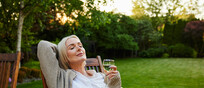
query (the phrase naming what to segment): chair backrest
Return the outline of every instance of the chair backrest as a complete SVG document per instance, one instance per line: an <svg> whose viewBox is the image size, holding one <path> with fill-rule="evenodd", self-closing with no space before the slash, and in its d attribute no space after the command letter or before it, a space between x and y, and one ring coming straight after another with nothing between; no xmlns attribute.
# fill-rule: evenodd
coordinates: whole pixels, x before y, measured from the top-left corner
<svg viewBox="0 0 204 88"><path fill-rule="evenodd" d="M98 56L95 58L88 58L86 61L86 65L85 69L88 70L95 70L96 72L100 72L104 73L103 65L102 64L101 58L102 57Z"/></svg>
<svg viewBox="0 0 204 88"><path fill-rule="evenodd" d="M102 64L101 58L102 57L98 56L95 58L87 58L86 63L85 69L88 70L95 70L96 72L100 72L104 73L103 65ZM43 88L48 88L47 83L46 85L46 81L42 72L41 70L41 76L43 83Z"/></svg>
<svg viewBox="0 0 204 88"><path fill-rule="evenodd" d="M20 55L22 55L18 52L19 53L0 53L0 88L7 88L8 86L10 73L12 73L11 84L11 88L16 88L18 73L19 69Z"/></svg>

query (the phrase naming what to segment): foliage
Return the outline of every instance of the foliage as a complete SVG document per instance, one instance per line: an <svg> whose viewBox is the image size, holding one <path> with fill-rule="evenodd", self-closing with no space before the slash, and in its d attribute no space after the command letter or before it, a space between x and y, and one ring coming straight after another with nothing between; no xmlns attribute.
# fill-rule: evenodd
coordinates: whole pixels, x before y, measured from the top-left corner
<svg viewBox="0 0 204 88"><path fill-rule="evenodd" d="M167 22L171 22L177 20L177 18L173 18L174 15L176 11L179 11L176 9L182 8L182 5L180 5L179 0L150 0L152 1L144 0L136 0L134 1L134 5L135 7L133 9L134 12L138 10L144 9L142 10L145 10L141 12L143 12L143 16L148 15L150 17L152 24L153 29L157 30L157 26L158 27ZM166 12L163 11L166 10ZM138 14L133 14L136 15ZM142 17L141 15L140 17Z"/></svg>
<svg viewBox="0 0 204 88"><path fill-rule="evenodd" d="M167 53L163 53L162 58L168 58L169 56L169 54Z"/></svg>
<svg viewBox="0 0 204 88"><path fill-rule="evenodd" d="M89 51L93 51L93 53L102 53L111 57L115 57L116 55L120 53L119 50L130 50L131 52L135 52L133 51L138 50L138 46L136 41L135 38L135 34L137 31L137 26L135 20L127 16L119 14L116 14L108 13L108 18L110 19L110 23L105 25L102 25L98 28L100 29L94 29L90 30L91 35L90 35L88 40L93 40L88 42L92 44L88 44L89 46L93 46L93 50L87 50ZM109 52L104 52L104 51L108 51ZM86 43L88 43L87 40Z"/></svg>
<svg viewBox="0 0 204 88"><path fill-rule="evenodd" d="M23 80L26 76L26 72L19 70L18 76L18 80L17 81L21 83L23 82Z"/></svg>
<svg viewBox="0 0 204 88"><path fill-rule="evenodd" d="M82 24L84 24L84 22L95 23L91 25L94 27L98 27L98 25L104 25L107 21L108 20L104 14L102 16L100 11L98 11L96 4L95 6L96 3L100 4L101 3L105 4L107 2L104 0L88 0L85 2L80 1L82 0L73 0L69 1L65 0L31 0L27 1L23 0L13 0L15 1L7 0L1 0L0 3L0 11L1 9L0 18L0 41L1 45L0 46L0 52L3 53L10 53L15 52L17 39L17 32L19 20L20 16L24 18L22 32L22 43L21 41L22 50L25 54L25 58L27 61L30 57L33 58L37 58L35 57L31 57L30 55L31 47L36 46L39 41L42 40L55 41L59 40L63 37L71 34L75 34L79 29L81 34L82 30L84 34L88 34L88 31L82 29ZM65 22L61 20L64 16L65 17L69 18ZM61 18L59 16L60 14ZM31 51L34 52L36 51Z"/></svg>
<svg viewBox="0 0 204 88"><path fill-rule="evenodd" d="M23 82L23 79L28 78L34 78L32 77L39 78L40 76L40 69L33 68L29 68L24 66L22 66L19 71L19 77L18 75L19 82Z"/></svg>
<svg viewBox="0 0 204 88"><path fill-rule="evenodd" d="M140 6L139 1L140 0L136 0L132 3L134 3L134 5L132 9L133 17L136 19L143 18L141 17L145 16L145 12L144 8Z"/></svg>
<svg viewBox="0 0 204 88"><path fill-rule="evenodd" d="M39 69L32 68L31 71L31 76L35 77L36 78L40 78L40 75L41 73Z"/></svg>
<svg viewBox="0 0 204 88"><path fill-rule="evenodd" d="M183 44L177 43L179 44L177 44L170 46L169 45L168 52L171 57L191 57L196 58L197 57L197 53L193 48L186 46Z"/></svg>
<svg viewBox="0 0 204 88"><path fill-rule="evenodd" d="M21 71L25 72L26 76L26 77L31 78L32 78L31 73L32 70L30 68L22 66L20 69Z"/></svg>
<svg viewBox="0 0 204 88"><path fill-rule="evenodd" d="M27 76L26 77L30 78L34 77L39 78L40 76L40 62L39 61L35 61L31 59L27 62L22 64L22 66L20 70L25 72Z"/></svg>
<svg viewBox="0 0 204 88"><path fill-rule="evenodd" d="M165 25L165 27L163 33L163 43L167 44L168 45L172 45L178 43L182 43L184 40L184 29L186 25L187 22L183 20L180 20L174 23L170 23L168 21Z"/></svg>
<svg viewBox="0 0 204 88"><path fill-rule="evenodd" d="M131 36L127 34L118 34L117 37L119 39L115 40L119 43L121 43L117 46L121 48L119 49L133 50L131 49L136 50L137 50L138 46L137 48L137 43L135 42L131 42L134 41L134 38ZM127 44L128 42L129 44ZM123 41L123 42L122 43L122 41ZM129 43L129 42L130 42L131 43Z"/></svg>
<svg viewBox="0 0 204 88"><path fill-rule="evenodd" d="M17 26L17 19L16 21L18 14L13 14L13 10L14 12L15 10L16 9L12 8L12 4L8 4L12 1L7 1L3 0L3 1L1 0L0 3L0 12L1 10L0 17L0 41L1 39L0 44L1 42L0 47L1 47L0 52L4 53L8 52L11 53L15 51L15 49L14 51L16 43L13 41L16 41L16 32L18 31L12 29L15 29Z"/></svg>
<svg viewBox="0 0 204 88"><path fill-rule="evenodd" d="M192 22L188 22L185 27L184 32L184 43L192 47L197 51L199 56L201 57L204 56L203 52L204 54L204 21L190 21Z"/></svg>
<svg viewBox="0 0 204 88"><path fill-rule="evenodd" d="M157 17L155 18L162 16L164 16L167 23L169 20L170 22L176 20L178 20L171 17L173 16L185 16L189 14L199 14L202 12L198 9L203 7L201 6L203 5L199 4L199 0L193 1L191 1L183 3L183 1L177 0L150 0L152 1L146 0L135 0L134 3L134 5L133 12L140 11L141 9L145 10L140 12L143 12L148 15L152 17ZM137 15L136 13L135 15Z"/></svg>
<svg viewBox="0 0 204 88"><path fill-rule="evenodd" d="M31 59L27 62L22 64L22 66L26 67L32 69L30 68L40 69L40 62L39 61L35 61Z"/></svg>
<svg viewBox="0 0 204 88"><path fill-rule="evenodd" d="M167 0L150 0L152 1L144 0L135 0L134 3L135 5L133 11L134 15L130 17L120 14L113 14L112 12L108 12L100 11L98 7L100 3L101 4L105 4L107 0L87 0L84 2L80 0L73 0L69 1L65 0L32 0L28 1L20 0L15 1L7 0L1 0L0 11L1 9L0 18L0 53L11 53L15 52L17 39L17 31L19 16L19 11L23 11L25 18L23 26L22 35L22 51L24 52L26 60L29 60L26 58L34 58L35 60L36 56L29 53L36 53L36 49L30 47L36 47L38 42L41 40L47 40L55 43L56 44L64 37L73 34L79 36L85 47L87 51L88 56L95 56L98 54L109 57L131 57L136 56L138 52L143 53L142 57L143 56L154 57L159 57L163 55L157 55L161 51L160 48L161 44L173 45L178 43L182 43L192 47L197 51L199 56L202 56L204 48L203 39L202 22L189 23L184 31L185 25L189 20L195 20L195 15L193 14L189 15L186 19L188 20L179 20L179 16L185 15L185 10L181 11L181 14L175 15L175 11L179 8L189 8L180 5L180 1L176 0L171 1ZM164 13L160 13L164 5L166 5L168 12ZM19 1L24 1L25 8L20 8ZM194 9L196 4L197 3L192 3ZM68 20L63 20L64 16ZM150 6L145 8L145 5ZM40 67L33 67L38 69ZM158 52L157 51L156 47L158 47Z"/></svg>
<svg viewBox="0 0 204 88"><path fill-rule="evenodd" d="M150 48L146 50L141 51L139 54L140 57L152 58L155 57L163 57L161 56L165 53L166 49L165 47L160 47L158 48Z"/></svg>
<svg viewBox="0 0 204 88"><path fill-rule="evenodd" d="M152 25L150 20L146 19L142 19L144 20L136 20L137 27L137 31L135 35L136 39L136 41L137 41L140 48L140 51L148 49L153 43L156 43L160 40L161 36L159 32L153 29Z"/></svg>
<svg viewBox="0 0 204 88"><path fill-rule="evenodd" d="M156 36L155 38L153 37L149 37L155 39L154 43L147 40L153 40L151 39L147 39L148 35L147 35L140 33L140 34L145 36L146 37L145 41L138 41L138 44L140 48L140 51L146 50L151 47L154 46L158 46L163 43L168 45L172 45L178 43L183 43L194 48L198 53L199 56L202 57L204 44L202 43L204 38L200 37L204 34L201 30L198 34L198 32L194 31L195 36L202 35L198 38L194 39L191 39L194 37L190 37L192 32L193 31L185 32L184 33L184 29L188 21L197 20L194 15L197 15L201 12L198 10L201 6L197 3L200 1L190 1L185 3L181 3L181 1L177 0L150 0L152 1L144 0L135 0L134 2L133 15L132 17L137 20L145 20L145 19L150 21L152 26L149 28L151 28L156 31L152 31L152 33L148 32L146 32ZM199 25L201 29L203 27L198 23L199 24L193 23L198 26ZM187 30L191 30L189 25ZM164 29L160 29L161 27L165 27ZM197 27L196 29L194 25L195 30L199 28ZM137 39L141 39L143 38L139 38ZM166 10L166 12L163 11Z"/></svg>

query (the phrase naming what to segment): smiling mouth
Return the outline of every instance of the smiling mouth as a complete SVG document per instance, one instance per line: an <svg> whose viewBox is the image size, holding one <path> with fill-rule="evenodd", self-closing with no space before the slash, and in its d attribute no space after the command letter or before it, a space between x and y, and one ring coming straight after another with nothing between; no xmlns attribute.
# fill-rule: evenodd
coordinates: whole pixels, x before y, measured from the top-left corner
<svg viewBox="0 0 204 88"><path fill-rule="evenodd" d="M79 53L79 54L76 55L78 56L83 56L83 53Z"/></svg>

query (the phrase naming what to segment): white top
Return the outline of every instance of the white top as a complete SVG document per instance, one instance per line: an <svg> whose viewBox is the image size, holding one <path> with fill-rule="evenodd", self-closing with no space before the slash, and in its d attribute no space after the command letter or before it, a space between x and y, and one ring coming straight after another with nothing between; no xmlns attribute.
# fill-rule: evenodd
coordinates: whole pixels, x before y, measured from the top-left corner
<svg viewBox="0 0 204 88"><path fill-rule="evenodd" d="M104 82L104 78L102 74L100 73L96 73L96 72L92 75L94 76L87 77L83 75L79 72L75 71L77 76L75 78L73 81L72 88L106 88L107 87L105 83Z"/></svg>

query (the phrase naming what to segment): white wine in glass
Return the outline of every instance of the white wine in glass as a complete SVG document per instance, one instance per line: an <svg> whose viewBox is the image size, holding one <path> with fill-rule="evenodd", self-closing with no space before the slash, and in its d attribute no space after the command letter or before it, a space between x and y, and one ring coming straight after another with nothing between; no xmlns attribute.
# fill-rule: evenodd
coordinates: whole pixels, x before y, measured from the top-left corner
<svg viewBox="0 0 204 88"><path fill-rule="evenodd" d="M111 64L112 65L116 65L115 64L113 59L104 59L103 62L103 66L105 70L109 71L110 69Z"/></svg>

